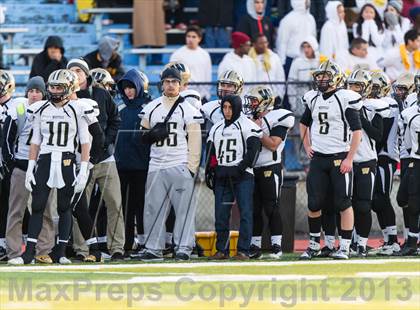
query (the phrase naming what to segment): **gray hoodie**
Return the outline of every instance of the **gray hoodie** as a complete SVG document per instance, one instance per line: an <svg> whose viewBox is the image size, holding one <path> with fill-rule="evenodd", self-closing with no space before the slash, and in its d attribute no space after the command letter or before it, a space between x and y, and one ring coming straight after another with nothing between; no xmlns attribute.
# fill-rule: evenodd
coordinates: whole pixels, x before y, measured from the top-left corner
<svg viewBox="0 0 420 310"><path fill-rule="evenodd" d="M117 51L119 46L119 40L116 39L109 36L103 36L99 42L99 48L98 46L99 53L103 61L103 65L106 67L108 65L114 51Z"/></svg>

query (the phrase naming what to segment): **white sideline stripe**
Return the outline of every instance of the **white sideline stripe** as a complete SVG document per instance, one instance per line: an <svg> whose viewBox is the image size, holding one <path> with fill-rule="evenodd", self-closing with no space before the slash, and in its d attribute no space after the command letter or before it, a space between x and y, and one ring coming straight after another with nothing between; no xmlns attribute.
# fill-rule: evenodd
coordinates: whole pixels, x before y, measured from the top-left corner
<svg viewBox="0 0 420 310"><path fill-rule="evenodd" d="M93 284L132 284L143 283L141 284L150 283L175 283L183 279L188 280L189 283L198 282L244 282L267 281L274 281L307 280L323 280L327 278L327 276L321 275L307 275L291 274L272 276L274 275L257 275L253 274L247 275L242 274L240 275L225 274L207 275L196 275L192 276L183 274L176 276L164 276L158 277L142 276L134 277L130 279L112 280L107 279L99 280L93 280L88 283ZM74 284L74 281L66 281L53 282L51 283L68 284Z"/></svg>
<svg viewBox="0 0 420 310"><path fill-rule="evenodd" d="M362 272L356 273L357 278L358 277L377 278L397 277L420 277L420 271L409 272L391 271L389 272Z"/></svg>
<svg viewBox="0 0 420 310"><path fill-rule="evenodd" d="M32 266L12 266L0 267L0 272L6 272L10 270L14 272L27 271L58 270L95 270L118 269L124 269L133 268L140 269L144 268L148 269L173 268L183 268L214 267L218 266L225 267L239 267L260 266L265 267L311 265L341 265L354 264L373 265L382 264L405 263L420 263L420 259L366 259L354 260L326 260L304 261L274 262L216 262L184 263L150 263L128 264L119 264L71 265L60 265L42 266L38 265Z"/></svg>

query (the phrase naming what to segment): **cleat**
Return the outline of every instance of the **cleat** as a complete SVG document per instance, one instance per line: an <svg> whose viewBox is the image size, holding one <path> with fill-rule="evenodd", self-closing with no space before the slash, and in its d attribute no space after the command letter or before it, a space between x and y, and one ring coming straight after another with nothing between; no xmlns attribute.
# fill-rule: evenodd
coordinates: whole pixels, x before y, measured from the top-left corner
<svg viewBox="0 0 420 310"><path fill-rule="evenodd" d="M261 259L262 257L262 253L261 248L253 244L251 244L249 251L249 258L252 259Z"/></svg>
<svg viewBox="0 0 420 310"><path fill-rule="evenodd" d="M338 259L345 260L349 259L349 253L340 249L338 249L338 250L331 254L331 257L335 259Z"/></svg>
<svg viewBox="0 0 420 310"><path fill-rule="evenodd" d="M161 262L165 259L163 257L155 255L155 254L145 251L142 255L138 257L138 259L144 262Z"/></svg>
<svg viewBox="0 0 420 310"><path fill-rule="evenodd" d="M357 253L357 257L359 257L364 258L368 256L368 252L366 248L367 247L359 246L358 245Z"/></svg>
<svg viewBox="0 0 420 310"><path fill-rule="evenodd" d="M270 258L275 259L280 259L282 256L282 251L281 246L277 244L273 244L271 249L271 253L269 255Z"/></svg>
<svg viewBox="0 0 420 310"><path fill-rule="evenodd" d="M298 258L301 260L310 260L315 257L319 256L320 252L320 249L316 250L309 248L307 248L307 250L301 254L302 255Z"/></svg>
<svg viewBox="0 0 420 310"><path fill-rule="evenodd" d="M391 243L393 244L388 244L384 245L380 251L378 251L377 255L382 256L391 256L401 251L400 245L397 243Z"/></svg>
<svg viewBox="0 0 420 310"><path fill-rule="evenodd" d="M334 248L332 249L327 246L324 246L321 250L319 255L317 257L321 258L325 258L330 257L333 252L334 252Z"/></svg>
<svg viewBox="0 0 420 310"><path fill-rule="evenodd" d="M24 261L22 257L15 257L17 258L10 259L6 262L10 265L23 265L24 263Z"/></svg>

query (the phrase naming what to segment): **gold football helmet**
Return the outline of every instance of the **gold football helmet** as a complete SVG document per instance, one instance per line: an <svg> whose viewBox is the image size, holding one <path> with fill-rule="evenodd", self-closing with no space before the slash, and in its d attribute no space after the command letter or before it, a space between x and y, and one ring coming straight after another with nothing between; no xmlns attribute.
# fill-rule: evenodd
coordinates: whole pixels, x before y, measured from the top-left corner
<svg viewBox="0 0 420 310"><path fill-rule="evenodd" d="M324 92L331 88L339 88L342 84L344 79L344 75L342 70L339 65L329 60L328 60L320 64L318 69L314 70L312 74L314 82L316 87L320 92Z"/></svg>
<svg viewBox="0 0 420 310"><path fill-rule="evenodd" d="M251 89L245 96L245 113L248 115L252 115L255 119L260 114L266 111L272 110L274 106L274 96L272 91L270 87L264 86L256 86Z"/></svg>
<svg viewBox="0 0 420 310"><path fill-rule="evenodd" d="M0 97L2 97L8 94L10 95L14 92L15 88L15 80L13 76L10 72L4 70L0 70Z"/></svg>
<svg viewBox="0 0 420 310"><path fill-rule="evenodd" d="M174 61L165 65L164 70L168 68L172 68L178 70L181 74L181 84L182 86L186 86L188 84L191 77L191 73L188 67L188 66L181 62L175 61Z"/></svg>
<svg viewBox="0 0 420 310"><path fill-rule="evenodd" d="M396 79L392 85L394 93L395 98L401 102L405 100L407 96L415 91L415 77L413 74L409 73L403 73Z"/></svg>
<svg viewBox="0 0 420 310"><path fill-rule="evenodd" d="M373 71L372 73L371 71L372 83L372 88L371 92L369 96L373 98L380 98L388 96L389 93L391 89L391 82L387 75L384 72L380 71Z"/></svg>
<svg viewBox="0 0 420 310"><path fill-rule="evenodd" d="M417 71L414 79L416 91L419 95L420 92L420 71Z"/></svg>
<svg viewBox="0 0 420 310"><path fill-rule="evenodd" d="M80 90L80 86L79 81L77 74L73 71L69 70L73 76L73 80L71 81L72 85L71 90L74 92L76 92Z"/></svg>
<svg viewBox="0 0 420 310"><path fill-rule="evenodd" d="M106 69L100 68L97 68L90 70L89 73L92 78L92 86L94 86L102 88L109 90L114 86L111 85L115 85L115 81L113 79L111 75Z"/></svg>
<svg viewBox="0 0 420 310"><path fill-rule="evenodd" d="M353 71L351 75L349 76L347 80L347 84L349 89L351 88L351 85L358 85L360 89L358 92L362 97L362 98L366 98L371 92L372 88L372 78L368 71L360 69L356 69L358 70Z"/></svg>
<svg viewBox="0 0 420 310"><path fill-rule="evenodd" d="M51 102L56 103L60 102L70 97L70 96L75 90L78 85L78 79L76 79L74 73L67 69L62 69L54 71L50 74L47 84L47 89L48 97ZM61 86L63 89L63 91L59 93L53 92L50 91L50 86Z"/></svg>
<svg viewBox="0 0 420 310"><path fill-rule="evenodd" d="M219 98L221 98L227 95L236 94L234 95L239 95L241 94L243 89L244 81L241 75L240 75L235 71L231 70L227 70L220 75L218 79L217 90L217 94ZM234 85L235 89L232 91L224 90L222 86L222 84L229 84Z"/></svg>

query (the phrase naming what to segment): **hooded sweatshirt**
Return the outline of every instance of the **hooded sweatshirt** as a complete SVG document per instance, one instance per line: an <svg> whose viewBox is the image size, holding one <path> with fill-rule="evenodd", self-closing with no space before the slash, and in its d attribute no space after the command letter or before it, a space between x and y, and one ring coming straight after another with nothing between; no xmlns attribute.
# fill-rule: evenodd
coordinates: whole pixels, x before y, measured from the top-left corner
<svg viewBox="0 0 420 310"><path fill-rule="evenodd" d="M141 170L147 170L148 168L150 150L150 146L141 143L140 134L140 120L139 115L145 106L151 99L148 94L144 92L143 82L139 73L136 69L130 69L117 84L118 91L120 92L123 102L118 108L119 109L121 121L119 130L120 130L118 138L116 142L115 155L118 170L124 171ZM128 81L135 85L136 91L136 97L130 101L124 93L123 86L123 81Z"/></svg>
<svg viewBox="0 0 420 310"><path fill-rule="evenodd" d="M303 105L301 103L301 97L308 91L312 89L310 83L312 80L312 73L315 69L319 67L320 59L318 49L318 43L315 37L311 36L307 36L301 43L300 46L305 42L311 46L315 53L315 58L310 59L306 57L304 53L302 48L300 48L300 56L294 59L289 72L288 81L292 82L296 81L303 82L309 82L305 85L289 84L287 90L288 88L288 96L292 111L294 112L295 116L301 116L305 110Z"/></svg>
<svg viewBox="0 0 420 310"><path fill-rule="evenodd" d="M316 25L314 17L309 13L309 9L305 8L305 0L291 0L292 11L283 18L280 23L276 43L277 51L283 64L285 64L286 57L297 58L300 54L300 44L304 38L310 35L316 37Z"/></svg>
<svg viewBox="0 0 420 310"><path fill-rule="evenodd" d="M118 48L119 44L118 40L109 36L104 36L99 42L98 49L84 56L84 60L88 63L90 69L98 68L102 68L107 70L111 75L114 80L117 81L123 76L124 72L121 56L116 52Z"/></svg>
<svg viewBox="0 0 420 310"><path fill-rule="evenodd" d="M49 76L53 71L61 69L66 69L67 60L64 56L65 49L64 48L62 39L58 36L49 36L46 41L44 46L44 50L40 53L36 55L32 64L31 72L29 77L40 76L47 82ZM62 57L60 61L50 59L47 51L49 47L56 47L61 49Z"/></svg>
<svg viewBox="0 0 420 310"><path fill-rule="evenodd" d="M271 48L275 42L273 41L273 37L274 29L270 19L268 16L258 15L255 10L254 4L254 0L247 0L247 15L242 16L237 26L237 31L245 33L253 40L261 31L267 38ZM266 1L264 1L264 8L263 12L265 12ZM260 19L260 25L258 20Z"/></svg>
<svg viewBox="0 0 420 310"><path fill-rule="evenodd" d="M338 6L343 5L341 1L331 1L327 3L325 10L327 18L326 22L323 26L321 30L320 41L320 53L331 59L334 59L338 52L344 50L348 50L349 46L348 36L346 24L343 20L340 21L337 11Z"/></svg>

